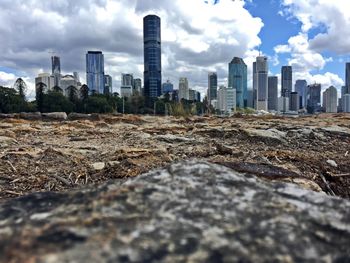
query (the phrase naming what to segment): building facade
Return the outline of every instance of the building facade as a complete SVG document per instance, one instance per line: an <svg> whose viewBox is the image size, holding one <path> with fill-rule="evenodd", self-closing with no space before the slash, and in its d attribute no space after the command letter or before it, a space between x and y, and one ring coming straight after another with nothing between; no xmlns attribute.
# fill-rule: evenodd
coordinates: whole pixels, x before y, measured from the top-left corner
<svg viewBox="0 0 350 263"><path fill-rule="evenodd" d="M337 89L334 87L332 86L327 89L327 90L323 92L323 107L326 113L337 113L338 109L338 105L337 104L338 100L338 96Z"/></svg>
<svg viewBox="0 0 350 263"><path fill-rule="evenodd" d="M299 111L300 107L300 97L298 93L299 92L291 92L290 95L290 111L295 111L295 112Z"/></svg>
<svg viewBox="0 0 350 263"><path fill-rule="evenodd" d="M224 113L228 112L227 103L227 88L224 86L220 86L218 90L217 96L218 98L218 110L221 112L219 113Z"/></svg>
<svg viewBox="0 0 350 263"><path fill-rule="evenodd" d="M134 83L133 92L135 96L135 94L142 95L142 80L140 78L136 78L135 80L134 78Z"/></svg>
<svg viewBox="0 0 350 263"><path fill-rule="evenodd" d="M63 91L64 95L68 97L69 95L69 89L73 87L76 89L77 89L77 82L74 76L72 75L66 75L61 78L61 85L60 87Z"/></svg>
<svg viewBox="0 0 350 263"><path fill-rule="evenodd" d="M162 88L162 94L171 93L172 93L174 89L174 85L169 81L171 80L167 80L167 82L163 83Z"/></svg>
<svg viewBox="0 0 350 263"><path fill-rule="evenodd" d="M133 95L134 85L134 81L133 74L122 74L121 79L121 97L130 97Z"/></svg>
<svg viewBox="0 0 350 263"><path fill-rule="evenodd" d="M290 98L290 95L292 91L292 87L293 83L292 78L292 67L290 66L283 66L281 70L281 96Z"/></svg>
<svg viewBox="0 0 350 263"><path fill-rule="evenodd" d="M299 96L299 97L300 103L299 101L300 107L301 109L305 109L307 104L307 81L305 80L297 80L295 84L295 92L298 92Z"/></svg>
<svg viewBox="0 0 350 263"><path fill-rule="evenodd" d="M218 84L217 73L213 72L209 72L211 73L208 73L208 101L211 102L213 100L217 100L217 92Z"/></svg>
<svg viewBox="0 0 350 263"><path fill-rule="evenodd" d="M35 78L35 84L37 88L39 83L43 83L45 85L44 92L46 92L50 90L52 90L53 87L55 87L55 80L54 76L49 74L50 73L42 73L38 75L39 76Z"/></svg>
<svg viewBox="0 0 350 263"><path fill-rule="evenodd" d="M229 63L229 67L228 86L231 87L236 90L237 107L240 108L244 108L248 107L248 95L247 84L248 86L247 77L247 66L242 58L234 57L232 61Z"/></svg>
<svg viewBox="0 0 350 263"><path fill-rule="evenodd" d="M236 100L237 102L236 95L236 90L230 87L228 87L226 93L227 91L227 100L226 105L227 103L227 109L229 113L235 112L236 110L236 104L237 106Z"/></svg>
<svg viewBox="0 0 350 263"><path fill-rule="evenodd" d="M279 97L278 100L278 111L284 113L289 112L290 108L290 98L288 97Z"/></svg>
<svg viewBox="0 0 350 263"><path fill-rule="evenodd" d="M321 84L314 84L308 86L308 96L307 109L308 113L312 114L316 112L319 112L321 108Z"/></svg>
<svg viewBox="0 0 350 263"><path fill-rule="evenodd" d="M276 76L270 76L272 77L268 77L268 110L271 111L278 111L278 77Z"/></svg>
<svg viewBox="0 0 350 263"><path fill-rule="evenodd" d="M144 36L144 96L151 98L158 98L161 94L162 77L161 58L161 19L157 16L153 15L149 15L144 18L144 26L143 30Z"/></svg>
<svg viewBox="0 0 350 263"><path fill-rule="evenodd" d="M86 55L86 65L87 79L87 83L89 90L90 94L103 94L105 89L104 65L104 56L102 52L100 51L89 51Z"/></svg>
<svg viewBox="0 0 350 263"><path fill-rule="evenodd" d="M268 109L268 58L264 56L260 56L256 58L256 62L254 63L253 64L253 85L255 101L254 105L256 110L262 110L267 111Z"/></svg>
<svg viewBox="0 0 350 263"><path fill-rule="evenodd" d="M109 75L105 75L105 85L104 94L112 94L113 92L113 80L111 76Z"/></svg>
<svg viewBox="0 0 350 263"><path fill-rule="evenodd" d="M180 102L182 99L189 100L189 88L188 79L186 78L180 78L179 81L179 94L178 96Z"/></svg>
<svg viewBox="0 0 350 263"><path fill-rule="evenodd" d="M350 113L350 94L345 94L343 98L343 102L344 106L343 107L343 111L347 113Z"/></svg>

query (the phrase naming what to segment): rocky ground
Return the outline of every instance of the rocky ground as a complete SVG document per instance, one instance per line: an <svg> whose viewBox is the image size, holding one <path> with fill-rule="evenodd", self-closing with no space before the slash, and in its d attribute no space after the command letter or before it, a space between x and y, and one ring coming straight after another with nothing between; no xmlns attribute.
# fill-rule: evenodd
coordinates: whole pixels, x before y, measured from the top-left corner
<svg viewBox="0 0 350 263"><path fill-rule="evenodd" d="M312 190L350 199L350 115L320 115L316 117L294 118L240 116L229 118L205 117L179 118L128 115L130 116L103 116L94 119L57 122L30 121L19 119L4 119L0 121L0 202L34 192L61 192L86 185L97 184L110 180L134 177L156 168L164 167L168 164L194 158L223 165L242 173L256 175L266 180L291 182Z"/></svg>
<svg viewBox="0 0 350 263"><path fill-rule="evenodd" d="M37 193L10 200L0 205L0 262L48 263L75 262L81 263L104 262L285 262L350 262L350 201L303 189L291 184L266 182L256 177L238 173L231 169L214 164L200 161L189 162L172 164L165 169L153 171L138 177L106 183L98 187L92 187L60 193ZM46 153L51 159L52 150Z"/></svg>

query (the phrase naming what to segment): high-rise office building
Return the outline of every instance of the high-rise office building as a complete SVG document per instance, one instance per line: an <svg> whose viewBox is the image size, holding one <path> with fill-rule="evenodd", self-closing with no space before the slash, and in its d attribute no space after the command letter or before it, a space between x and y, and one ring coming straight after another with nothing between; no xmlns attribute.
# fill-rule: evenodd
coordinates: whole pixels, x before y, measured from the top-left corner
<svg viewBox="0 0 350 263"><path fill-rule="evenodd" d="M268 110L271 111L277 111L278 109L278 77L276 76L272 76L268 77Z"/></svg>
<svg viewBox="0 0 350 263"><path fill-rule="evenodd" d="M310 113L312 114L316 112L320 111L321 105L321 84L313 84L308 86L308 98L307 107L308 113Z"/></svg>
<svg viewBox="0 0 350 263"><path fill-rule="evenodd" d="M105 85L104 94L112 94L113 92L113 81L111 76L109 75L105 75Z"/></svg>
<svg viewBox="0 0 350 263"><path fill-rule="evenodd" d="M144 18L144 26L143 30L144 36L144 94L146 97L155 98L159 97L161 94L162 77L161 66L161 19L157 16L153 15L149 15Z"/></svg>
<svg viewBox="0 0 350 263"><path fill-rule="evenodd" d="M135 94L142 95L142 80L140 78L136 78L135 80L134 78L134 89L133 93Z"/></svg>
<svg viewBox="0 0 350 263"><path fill-rule="evenodd" d="M350 94L345 94L343 98L343 111L347 113L350 113Z"/></svg>
<svg viewBox="0 0 350 263"><path fill-rule="evenodd" d="M196 94L196 101L199 102L201 101L201 93L197 91Z"/></svg>
<svg viewBox="0 0 350 263"><path fill-rule="evenodd" d="M337 105L338 99L337 89L334 87L332 86L327 89L327 90L323 92L323 107L326 113L335 113L339 110L338 109Z"/></svg>
<svg viewBox="0 0 350 263"><path fill-rule="evenodd" d="M217 93L218 101L218 110L221 112L219 113L224 113L228 112L227 103L227 88L224 86L220 86Z"/></svg>
<svg viewBox="0 0 350 263"><path fill-rule="evenodd" d="M345 78L345 86L347 86L349 90L350 88L350 63L348 63L350 62L346 63L346 67ZM350 89L349 91L350 94Z"/></svg>
<svg viewBox="0 0 350 263"><path fill-rule="evenodd" d="M61 73L61 68L60 57L56 56L52 56L51 58L52 66L52 75L54 78L54 86L60 87Z"/></svg>
<svg viewBox="0 0 350 263"><path fill-rule="evenodd" d="M179 93L178 97L181 102L181 99L189 100L189 88L188 79L186 78L180 78L179 81Z"/></svg>
<svg viewBox="0 0 350 263"><path fill-rule="evenodd" d="M217 89L218 85L217 74L215 72L212 72L208 73L208 100L210 104L212 100L216 100L217 98Z"/></svg>
<svg viewBox="0 0 350 263"><path fill-rule="evenodd" d="M306 108L307 100L307 84L306 80L297 80L295 84L295 92L298 92L299 96L299 101L300 99L299 105L300 103L300 108Z"/></svg>
<svg viewBox="0 0 350 263"><path fill-rule="evenodd" d="M134 79L132 74L122 74L121 89L121 96L124 97L129 97L133 95L134 83Z"/></svg>
<svg viewBox="0 0 350 263"><path fill-rule="evenodd" d="M300 97L298 93L299 92L291 92L290 95L290 110L293 111L299 111L300 107Z"/></svg>
<svg viewBox="0 0 350 263"><path fill-rule="evenodd" d="M103 94L104 92L105 87L104 68L104 56L102 52L100 51L89 51L86 55L86 65L87 79L87 83L89 90L90 93L97 94Z"/></svg>
<svg viewBox="0 0 350 263"><path fill-rule="evenodd" d="M284 113L288 112L290 109L290 98L288 97L279 97L278 100L278 111Z"/></svg>
<svg viewBox="0 0 350 263"><path fill-rule="evenodd" d="M240 108L246 108L248 105L248 101L247 80L247 66L242 58L234 57L232 61L229 63L229 67L228 86L231 87L236 90L237 107Z"/></svg>
<svg viewBox="0 0 350 263"><path fill-rule="evenodd" d="M257 110L262 110L267 111L268 109L268 61L267 57L263 56L256 57L256 61L253 65L253 85L255 96L255 106Z"/></svg>
<svg viewBox="0 0 350 263"><path fill-rule="evenodd" d="M281 96L284 97L290 97L290 95L292 91L292 84L292 67L290 66L283 66L281 70Z"/></svg>
<svg viewBox="0 0 350 263"><path fill-rule="evenodd" d="M165 83L163 83L162 88L162 94L171 93L172 93L174 89L174 85L169 81L171 80L167 80L167 82Z"/></svg>
<svg viewBox="0 0 350 263"><path fill-rule="evenodd" d="M247 90L247 94L248 100L247 107L252 108L254 108L254 98L253 89L249 89Z"/></svg>
<svg viewBox="0 0 350 263"><path fill-rule="evenodd" d="M38 75L39 76L35 78L35 84L37 88L38 86L38 84L43 83L45 87L44 90L44 92L46 92L52 89L55 85L55 80L54 76L49 74L50 73L42 73Z"/></svg>
<svg viewBox="0 0 350 263"><path fill-rule="evenodd" d="M237 108L236 107L237 103L235 102L237 101L236 96L236 90L231 87L228 87L226 92L227 96L227 103L226 101L227 107L227 111L230 113L235 112Z"/></svg>
<svg viewBox="0 0 350 263"><path fill-rule="evenodd" d="M192 101L196 101L196 91L191 89L189 89L189 100Z"/></svg>

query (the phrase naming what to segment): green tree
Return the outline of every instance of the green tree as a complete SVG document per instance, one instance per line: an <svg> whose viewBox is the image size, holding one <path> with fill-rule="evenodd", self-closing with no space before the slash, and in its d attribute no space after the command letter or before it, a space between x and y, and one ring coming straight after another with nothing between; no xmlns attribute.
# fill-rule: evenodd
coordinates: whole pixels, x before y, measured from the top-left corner
<svg viewBox="0 0 350 263"><path fill-rule="evenodd" d="M84 84L85 85L82 85L79 91L79 94L82 101L86 101L88 99L89 95L89 90L88 86Z"/></svg>
<svg viewBox="0 0 350 263"><path fill-rule="evenodd" d="M3 113L14 113L24 111L32 111L29 105L19 93L16 89L12 88L0 87L0 112Z"/></svg>
<svg viewBox="0 0 350 263"><path fill-rule="evenodd" d="M20 97L24 99L22 100L25 100L25 96L27 88L27 86L25 82L22 78L18 78L15 83L14 86L14 87L17 91L18 92Z"/></svg>
<svg viewBox="0 0 350 263"><path fill-rule="evenodd" d="M68 113L73 112L74 108L74 104L66 97L61 93L52 90L47 93L49 94L44 94L44 98L43 109L46 112L64 112Z"/></svg>
<svg viewBox="0 0 350 263"><path fill-rule="evenodd" d="M58 86L54 86L52 89L54 92L63 94L63 90Z"/></svg>
<svg viewBox="0 0 350 263"><path fill-rule="evenodd" d="M36 86L36 102L38 111L43 112L44 98L44 93L47 86L43 82L39 82Z"/></svg>
<svg viewBox="0 0 350 263"><path fill-rule="evenodd" d="M76 87L74 86L69 86L67 89L67 93L69 101L70 101L75 104L78 100L79 99L78 96L78 91Z"/></svg>

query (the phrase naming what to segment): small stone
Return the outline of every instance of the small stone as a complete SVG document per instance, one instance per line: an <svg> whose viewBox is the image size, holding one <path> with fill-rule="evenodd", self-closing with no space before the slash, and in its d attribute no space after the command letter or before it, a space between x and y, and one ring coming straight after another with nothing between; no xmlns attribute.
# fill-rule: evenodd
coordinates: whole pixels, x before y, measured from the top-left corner
<svg viewBox="0 0 350 263"><path fill-rule="evenodd" d="M104 169L106 165L105 164L104 162L98 162L93 164L92 165L93 169L97 171L100 171Z"/></svg>
<svg viewBox="0 0 350 263"><path fill-rule="evenodd" d="M333 160L327 160L327 164L328 164L333 167L337 168L338 167L337 163Z"/></svg>

